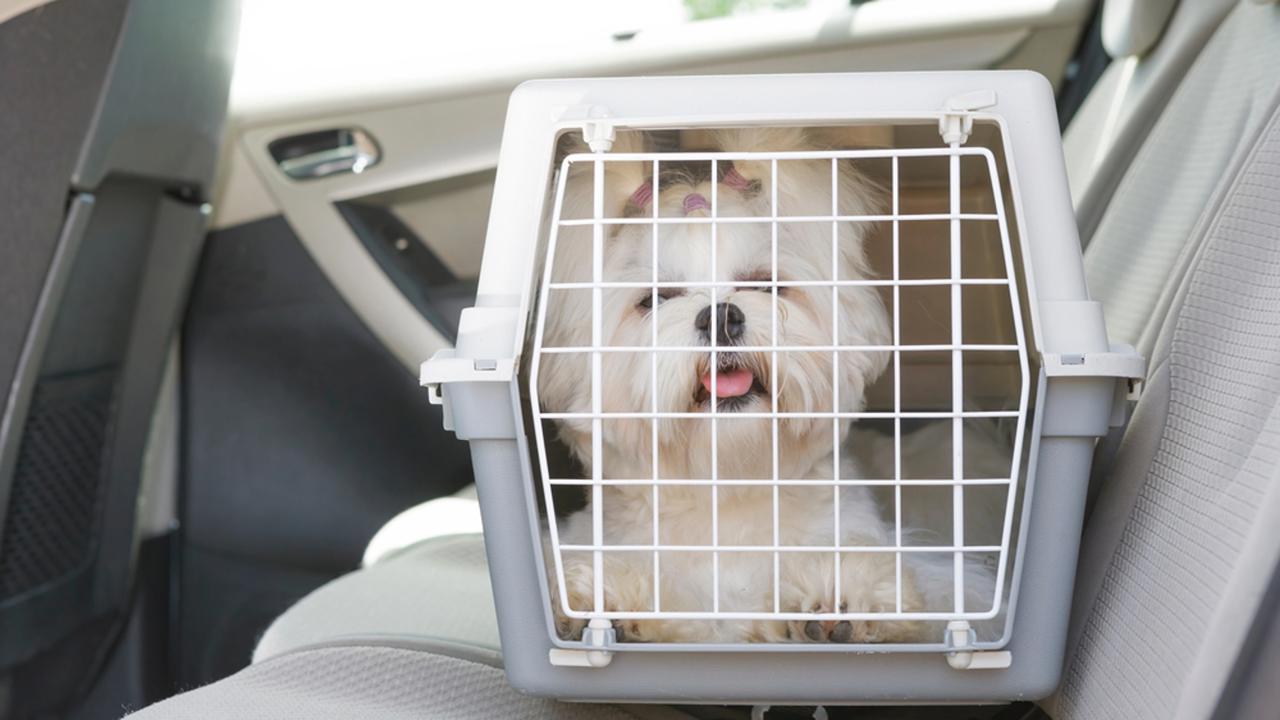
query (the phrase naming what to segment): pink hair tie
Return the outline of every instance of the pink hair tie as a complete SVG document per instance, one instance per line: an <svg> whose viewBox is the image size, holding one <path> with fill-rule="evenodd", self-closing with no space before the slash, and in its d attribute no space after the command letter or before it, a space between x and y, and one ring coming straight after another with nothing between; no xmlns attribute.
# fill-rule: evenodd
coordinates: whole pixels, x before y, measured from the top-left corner
<svg viewBox="0 0 1280 720"><path fill-rule="evenodd" d="M684 212L686 216L697 210L710 210L710 205L706 198L701 194L697 193L691 193L685 196L683 203Z"/></svg>
<svg viewBox="0 0 1280 720"><path fill-rule="evenodd" d="M638 186L629 199L629 203L641 209L646 208L652 200L652 181L647 181Z"/></svg>
<svg viewBox="0 0 1280 720"><path fill-rule="evenodd" d="M751 187L751 182L739 173L735 167L730 167L723 177L722 182L727 186L740 191L748 191Z"/></svg>

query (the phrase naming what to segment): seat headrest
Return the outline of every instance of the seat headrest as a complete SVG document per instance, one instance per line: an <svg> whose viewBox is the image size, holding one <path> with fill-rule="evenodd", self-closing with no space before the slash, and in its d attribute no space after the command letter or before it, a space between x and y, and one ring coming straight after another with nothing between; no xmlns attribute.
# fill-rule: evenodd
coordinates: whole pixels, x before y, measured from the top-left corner
<svg viewBox="0 0 1280 720"><path fill-rule="evenodd" d="M1111 57L1118 58L1142 55L1152 48L1159 39L1179 0L1106 0L1103 9L1101 33L1104 47Z"/></svg>

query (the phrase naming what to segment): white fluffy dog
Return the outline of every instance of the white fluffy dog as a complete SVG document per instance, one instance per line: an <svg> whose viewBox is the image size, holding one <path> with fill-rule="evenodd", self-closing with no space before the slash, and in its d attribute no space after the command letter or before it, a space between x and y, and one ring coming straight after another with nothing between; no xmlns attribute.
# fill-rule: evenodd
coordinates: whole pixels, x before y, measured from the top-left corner
<svg viewBox="0 0 1280 720"><path fill-rule="evenodd" d="M817 413L861 411L865 390L883 371L891 355L884 352L841 352L835 368L831 351L790 351L738 353L733 347L774 346L773 288L748 286L717 287L662 287L655 305L651 288L606 288L603 292L603 343L614 346L652 346L654 319L658 346L708 347L708 352L657 352L655 375L648 352L605 353L601 401L606 412L650 412L705 412L708 417L659 419L655 437L651 419L604 420L599 461L607 480L643 480L657 477L704 482L685 485L609 485L602 490L603 542L608 545L711 546L713 512L717 518L718 561L709 550L661 551L655 579L653 551L604 552L604 610L706 612L717 606L712 577L718 573L719 611L813 613L808 622L644 619L613 623L626 641L669 642L910 642L942 639L934 624L899 620L848 622L836 614L950 609L950 577L905 559L900 571L893 552L857 552L857 547L894 545L894 531L868 487L786 484L787 480L831 480L837 450L845 441L852 421L798 417L778 419L776 457L772 419L734 417L742 413L769 413L775 396L781 413ZM777 240L776 346L883 345L892 343L886 311L875 287L841 287L833 316L832 287L784 285L789 281L830 280L834 270L831 222L780 223ZM708 217L714 181L719 217L769 216L773 210L769 162L720 162L720 179L701 166L661 171L658 197L652 197L648 163L606 163L606 216L649 216L656 201L661 217ZM666 224L659 229L657 278L663 282L698 282L715 281L759 283L773 279L771 226L767 223L718 223L713 266L710 224ZM591 410L590 358L584 354L543 354L538 389L544 412ZM831 161L779 161L777 188L780 215L830 215ZM608 225L603 260L605 281L648 283L654 278L650 224ZM590 291L567 291L549 298L544 346L591 346L592 312ZM714 136L717 150L772 151L812 149L813 145L799 129L721 131ZM591 280L590 227L563 229L551 274L555 281ZM862 246L866 223L840 223L834 262L841 281L871 277ZM563 552L567 605L577 612L594 610L592 553ZM838 170L840 215L876 213L881 193L845 161ZM591 420L560 420L557 433L590 477L593 456ZM568 178L563 217L591 217L593 176L588 162ZM591 507L559 521L560 542L589 545L593 539ZM778 553L779 597L774 598L774 552L733 550L734 546L832 546L838 537L843 553L788 551ZM573 637L586 623L563 614L553 573L553 603L561 636ZM841 478L862 476L849 451L839 458ZM615 151L642 150L642 136L620 137ZM717 448L711 448L710 405L717 403ZM775 462L782 485L775 487L732 482L773 479ZM712 383L711 345L718 349L718 368ZM706 481L714 476L720 483L714 492Z"/></svg>

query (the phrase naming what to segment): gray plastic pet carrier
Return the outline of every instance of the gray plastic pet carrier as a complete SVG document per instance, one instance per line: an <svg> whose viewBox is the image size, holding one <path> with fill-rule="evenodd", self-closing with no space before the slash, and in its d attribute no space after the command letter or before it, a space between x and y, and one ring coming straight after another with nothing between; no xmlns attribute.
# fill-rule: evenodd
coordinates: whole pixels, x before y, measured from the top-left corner
<svg viewBox="0 0 1280 720"><path fill-rule="evenodd" d="M1144 364L1131 348L1109 346L1100 305L1089 299L1064 171L1052 90L1040 76L1022 71L539 81L518 88L510 101L476 305L463 313L457 346L424 363L421 381L445 408L446 424L472 447L506 670L513 685L534 694L581 700L752 703L982 702L1043 697L1059 679L1090 462L1096 440L1121 423Z"/></svg>

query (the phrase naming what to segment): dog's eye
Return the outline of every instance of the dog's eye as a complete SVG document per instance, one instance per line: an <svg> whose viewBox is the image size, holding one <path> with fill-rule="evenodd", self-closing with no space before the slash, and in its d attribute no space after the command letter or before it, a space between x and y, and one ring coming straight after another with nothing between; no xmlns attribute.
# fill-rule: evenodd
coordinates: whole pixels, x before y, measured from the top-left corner
<svg viewBox="0 0 1280 720"><path fill-rule="evenodd" d="M756 291L766 293L771 293L773 289L772 275L768 272L762 272L738 278L740 282L752 283L750 285L742 286L735 288L739 291L745 292L750 291ZM784 286L778 286L778 291L779 295L785 294L788 288ZM782 281L781 276L778 280Z"/></svg>
<svg viewBox="0 0 1280 720"><path fill-rule="evenodd" d="M664 301L684 294L683 289L673 288L659 288L657 292L657 303L660 304ZM645 292L636 303L636 307L647 311L652 309L654 302L654 294L651 290Z"/></svg>

